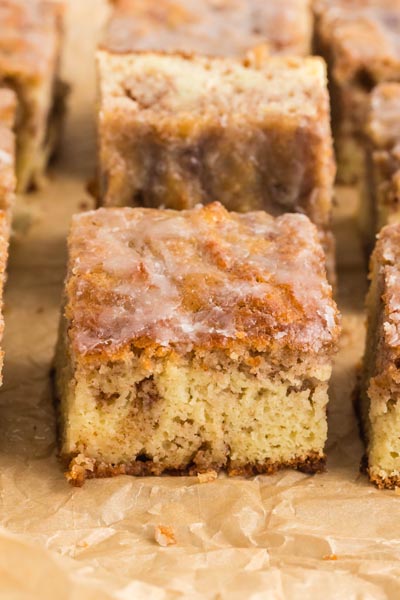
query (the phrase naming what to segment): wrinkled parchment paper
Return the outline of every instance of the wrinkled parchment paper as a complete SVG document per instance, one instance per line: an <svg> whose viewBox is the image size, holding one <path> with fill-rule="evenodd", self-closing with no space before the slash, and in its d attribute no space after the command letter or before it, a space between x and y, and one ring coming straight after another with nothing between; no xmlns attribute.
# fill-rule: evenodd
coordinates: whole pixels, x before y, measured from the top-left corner
<svg viewBox="0 0 400 600"><path fill-rule="evenodd" d="M95 169L93 52L95 35L107 11L103 0L70 0L64 75L73 85L61 154L43 191L20 200L16 220L16 234L12 244L6 298L5 370L0 402L0 598L10 600L82 600L192 598L272 600L288 599L400 599L400 497L395 492L375 490L358 471L362 448L350 399L362 350L364 317L362 309L366 283L354 218L355 196L339 190L336 220L340 262L339 297L344 329L331 390L327 473L313 477L291 471L249 480L221 477L215 482L199 484L197 478L120 478L88 481L81 490L68 486L56 457L55 424L48 377L56 334L60 295L66 260L65 239L71 213L92 206L85 185ZM159 525L173 527L177 544L162 548L154 540L154 528Z"/></svg>

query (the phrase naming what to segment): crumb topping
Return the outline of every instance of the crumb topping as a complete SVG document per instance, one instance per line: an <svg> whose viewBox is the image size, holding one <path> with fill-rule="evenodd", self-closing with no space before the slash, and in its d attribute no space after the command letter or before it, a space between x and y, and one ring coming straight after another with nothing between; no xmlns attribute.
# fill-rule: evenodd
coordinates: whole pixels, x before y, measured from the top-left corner
<svg viewBox="0 0 400 600"><path fill-rule="evenodd" d="M155 540L160 546L165 547L176 544L176 539L174 529L170 526L159 525L155 527Z"/></svg>
<svg viewBox="0 0 400 600"><path fill-rule="evenodd" d="M241 62L230 59L174 54L159 54L151 52L128 54L122 56L99 50L98 55L102 104L103 108L140 112L142 119L158 119L165 114L170 119L185 114L192 118L215 118L216 114L228 120L230 115L245 115L248 120L250 116L263 119L268 113L285 114L292 118L316 116L328 110L328 97L326 89L326 71L324 62L319 57L297 58L273 57L257 68L256 63Z"/></svg>
<svg viewBox="0 0 400 600"><path fill-rule="evenodd" d="M197 475L198 482L201 484L208 483L210 483L218 479L218 472L214 470L209 470L205 472L199 472Z"/></svg>
<svg viewBox="0 0 400 600"><path fill-rule="evenodd" d="M263 212L241 214L229 213L218 202L186 211L161 210L137 208L105 209L75 215L69 242L70 255L66 315L70 322L70 338L76 351L83 354L100 352L112 353L132 343L143 347L154 344L160 347L200 346L225 348L234 342L256 349L288 347L317 353L336 342L339 330L337 309L326 277L323 252L319 244L317 230L304 215L286 214L275 219Z"/></svg>

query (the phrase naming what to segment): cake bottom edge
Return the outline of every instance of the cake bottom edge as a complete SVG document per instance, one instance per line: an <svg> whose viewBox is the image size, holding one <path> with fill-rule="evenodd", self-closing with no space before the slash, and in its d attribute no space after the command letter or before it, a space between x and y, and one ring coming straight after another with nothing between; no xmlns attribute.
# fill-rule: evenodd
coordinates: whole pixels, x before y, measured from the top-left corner
<svg viewBox="0 0 400 600"><path fill-rule="evenodd" d="M368 444L367 427L362 415L362 392L361 373L359 373L357 377L357 381L353 391L353 406L357 419L360 438L364 446L365 450L360 462L360 472L368 478L369 482L376 486L380 490L386 489L389 490L393 490L396 488L400 488L400 473L395 473L385 472L385 470L378 467L370 465L368 450Z"/></svg>
<svg viewBox="0 0 400 600"><path fill-rule="evenodd" d="M395 490L396 488L400 488L400 473L394 474L384 473L384 471L375 467L370 467L368 463L368 459L366 456L364 459L365 465L363 469L366 473L370 482L374 484L377 488L381 490L385 489L390 490Z"/></svg>
<svg viewBox="0 0 400 600"><path fill-rule="evenodd" d="M87 457L83 454L60 458L67 467L65 474L67 479L73 486L81 487L86 479L115 477L119 475L144 476L159 476L163 475L178 476L194 476L212 471L219 472L226 472L228 476L233 477L237 476L250 477L261 474L272 475L283 469L290 468L310 475L326 472L326 453L311 450L308 454L280 462L267 459L263 462L253 463L240 463L236 461L230 461L226 464L204 463L200 466L194 464L173 468L164 465L150 460L143 461L137 460L115 464L108 463Z"/></svg>

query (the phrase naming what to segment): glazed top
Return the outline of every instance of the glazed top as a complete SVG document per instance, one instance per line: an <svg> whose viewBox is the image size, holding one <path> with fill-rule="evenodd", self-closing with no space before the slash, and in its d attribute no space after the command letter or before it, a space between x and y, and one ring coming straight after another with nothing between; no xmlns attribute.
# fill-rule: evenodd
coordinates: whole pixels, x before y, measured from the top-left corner
<svg viewBox="0 0 400 600"><path fill-rule="evenodd" d="M310 53L312 26L310 0L286 0L282 2L266 0L160 0L153 2L147 0L114 0L115 9L107 26L103 42L104 47L117 52L125 52L135 50L154 50L196 52L213 55L228 56L240 56L253 47L264 43L270 53L305 55Z"/></svg>
<svg viewBox="0 0 400 600"><path fill-rule="evenodd" d="M103 353L111 355L131 345L138 347L173 347L187 351L194 347L225 348L239 344L253 350L289 350L317 353L333 347L339 334L338 314L325 273L325 261L316 230L307 217L296 214L287 214L275 219L262 211L244 214L229 213L219 202L185 211L162 210L141 208L101 209L74 216L69 241L70 256L67 283L66 315L69 322L69 334L74 350L80 354Z"/></svg>

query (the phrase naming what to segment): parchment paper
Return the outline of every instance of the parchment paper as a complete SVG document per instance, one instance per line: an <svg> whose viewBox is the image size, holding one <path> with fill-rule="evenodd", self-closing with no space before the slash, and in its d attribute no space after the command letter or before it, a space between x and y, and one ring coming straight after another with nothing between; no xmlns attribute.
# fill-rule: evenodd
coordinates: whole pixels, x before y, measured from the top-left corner
<svg viewBox="0 0 400 600"><path fill-rule="evenodd" d="M89 481L80 490L68 486L56 457L55 426L48 376L53 353L66 255L65 240L71 213L92 206L84 185L93 174L95 157L93 52L95 35L107 11L103 0L70 0L64 75L73 85L61 154L44 191L19 200L6 295L5 371L0 406L0 599L74 600L194 598L237 599L369 599L400 598L400 497L394 492L377 490L358 472L362 449L350 400L362 349L366 279L354 220L355 196L340 189L336 217L340 264L339 295L344 331L332 385L329 414L328 473L313 477L288 470L272 477L260 476L252 480L220 478L216 482L200 484L196 478L119 478ZM163 548L154 541L154 528L158 525L173 526L177 544Z"/></svg>

